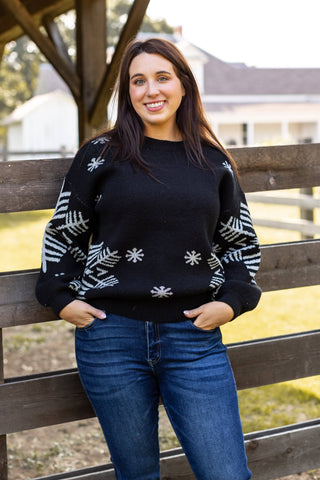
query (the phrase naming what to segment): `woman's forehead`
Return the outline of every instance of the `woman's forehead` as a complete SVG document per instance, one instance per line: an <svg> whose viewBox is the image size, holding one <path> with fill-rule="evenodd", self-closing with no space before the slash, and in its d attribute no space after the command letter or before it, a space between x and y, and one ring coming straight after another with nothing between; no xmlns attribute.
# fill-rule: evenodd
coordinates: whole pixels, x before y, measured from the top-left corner
<svg viewBox="0 0 320 480"><path fill-rule="evenodd" d="M149 53L143 52L133 58L129 68L129 72L130 76L133 74L146 72L147 71L160 71L165 70L170 72L174 72L174 68L171 62L161 55L159 54Z"/></svg>

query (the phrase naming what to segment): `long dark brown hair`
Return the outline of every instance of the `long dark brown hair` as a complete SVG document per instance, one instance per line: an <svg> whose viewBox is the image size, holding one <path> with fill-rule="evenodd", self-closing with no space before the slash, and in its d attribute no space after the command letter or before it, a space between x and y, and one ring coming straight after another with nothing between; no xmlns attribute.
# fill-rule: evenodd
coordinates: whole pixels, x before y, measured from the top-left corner
<svg viewBox="0 0 320 480"><path fill-rule="evenodd" d="M187 156L190 161L201 166L208 166L202 148L203 144L208 144L217 148L227 156L236 172L236 166L230 154L226 151L217 138L205 117L200 95L195 78L185 58L178 48L171 42L163 39L151 38L144 41L138 41L134 40L127 46L120 65L117 87L118 98L117 117L114 127L109 132L110 144L116 146L122 158L127 158L134 164L139 166L148 172L148 167L141 154L141 149L144 139L144 126L141 119L133 108L129 93L129 70L132 60L141 53L156 54L161 56L170 62L185 91L183 98L176 114L176 122L184 142Z"/></svg>

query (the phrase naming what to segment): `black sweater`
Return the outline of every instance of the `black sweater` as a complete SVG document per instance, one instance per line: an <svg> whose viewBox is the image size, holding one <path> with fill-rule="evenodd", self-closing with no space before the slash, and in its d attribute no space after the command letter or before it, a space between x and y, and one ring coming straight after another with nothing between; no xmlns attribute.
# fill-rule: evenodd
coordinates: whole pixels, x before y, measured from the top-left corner
<svg viewBox="0 0 320 480"><path fill-rule="evenodd" d="M261 293L254 280L260 261L260 251L244 196L227 157L214 147L204 146L204 154L212 169L198 167L187 160L184 143L157 140L146 137L142 152L152 175L148 175L140 168L132 168L130 162L114 159L114 147L106 148L107 138L102 136L84 145L77 154L63 184L53 217L46 229L43 242L42 266L36 290L39 302L52 308L57 315L73 299L81 299L108 312L145 321L172 322L186 320L182 312L213 300L224 301L232 307L236 316L254 308L258 303Z"/></svg>

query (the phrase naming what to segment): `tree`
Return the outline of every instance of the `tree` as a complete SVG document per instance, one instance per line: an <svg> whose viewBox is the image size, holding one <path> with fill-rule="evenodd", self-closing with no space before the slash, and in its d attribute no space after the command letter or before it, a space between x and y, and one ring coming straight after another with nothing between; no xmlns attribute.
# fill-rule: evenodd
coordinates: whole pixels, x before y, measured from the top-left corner
<svg viewBox="0 0 320 480"><path fill-rule="evenodd" d="M25 36L11 42L5 46L0 72L0 121L18 106L28 100L33 94L37 78L40 60L40 55L37 49L31 41ZM3 135L3 127L0 131L0 143Z"/></svg>
<svg viewBox="0 0 320 480"><path fill-rule="evenodd" d="M113 46L116 44L122 28L126 21L128 13L133 2L129 0L109 0L107 3L107 46ZM146 15L145 15L140 31L154 33L173 33L174 29L163 19L152 19Z"/></svg>

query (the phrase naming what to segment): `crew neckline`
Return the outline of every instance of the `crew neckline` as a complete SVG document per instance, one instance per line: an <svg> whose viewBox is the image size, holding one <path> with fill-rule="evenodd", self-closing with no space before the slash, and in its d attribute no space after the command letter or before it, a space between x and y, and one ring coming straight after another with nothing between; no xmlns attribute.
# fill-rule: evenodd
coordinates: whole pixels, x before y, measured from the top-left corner
<svg viewBox="0 0 320 480"><path fill-rule="evenodd" d="M172 151L172 149L181 148L181 146L184 146L184 142L183 140L175 141L158 139L151 137L149 137L145 136L144 143L147 148L151 149L155 148L160 149L167 149Z"/></svg>

